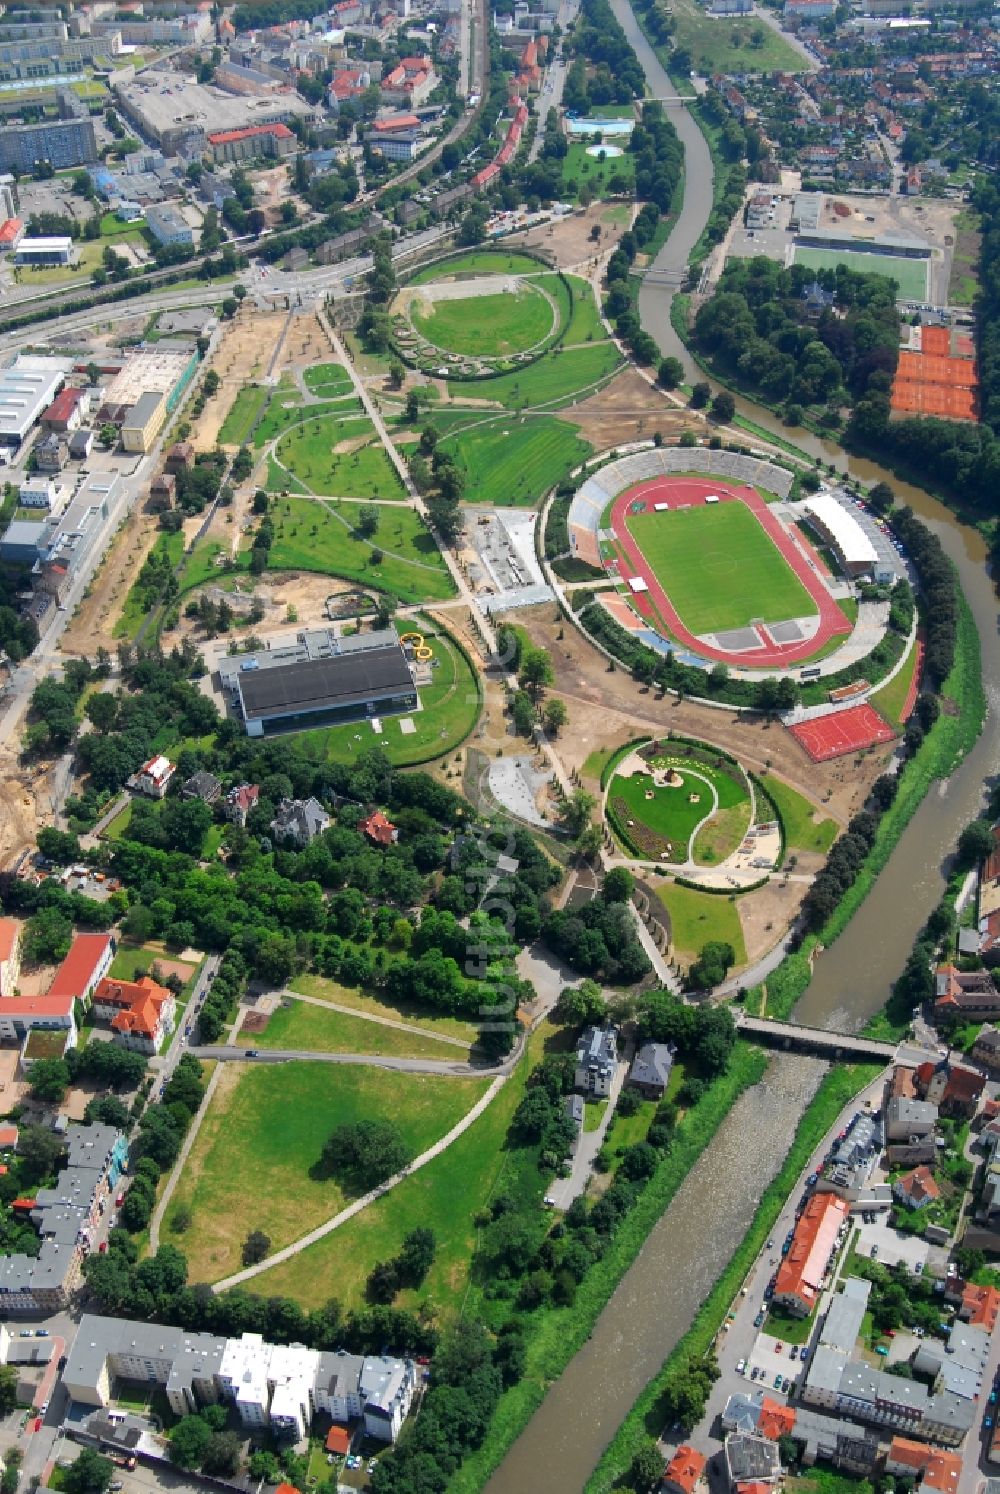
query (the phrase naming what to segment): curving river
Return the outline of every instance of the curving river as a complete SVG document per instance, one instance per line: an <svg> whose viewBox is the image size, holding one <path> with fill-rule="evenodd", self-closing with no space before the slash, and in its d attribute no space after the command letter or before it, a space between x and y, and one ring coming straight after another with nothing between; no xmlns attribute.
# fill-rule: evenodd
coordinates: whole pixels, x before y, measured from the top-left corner
<svg viewBox="0 0 1000 1494"><path fill-rule="evenodd" d="M603 1451L637 1397L680 1338L749 1225L762 1192L777 1171L824 1067L814 1060L783 1055L773 1060L762 1083L741 1098L653 1231L595 1325L592 1336L566 1368L488 1485L489 1494L579 1494ZM818 961L812 982L796 1008L795 1018L807 1025L856 1028L882 1007L920 926L943 892L946 862L960 827L981 810L985 783L1000 767L1000 742L988 729L949 780L932 788L847 932ZM837 447L796 430L793 438L802 448L869 484L883 479L930 524L955 563L983 643L983 672L991 713L1000 710L1000 651L997 647L998 609L981 539L924 492L904 484L876 464L849 457ZM642 322L665 354L679 356L690 371L691 358L669 324L670 299L710 213L712 198L712 163L704 138L686 109L669 110L685 148L685 192L679 219L638 297ZM624 0L610 2L644 68L651 95L664 100L678 95ZM775 433L787 435L769 413L745 401L737 401L743 412Z"/></svg>

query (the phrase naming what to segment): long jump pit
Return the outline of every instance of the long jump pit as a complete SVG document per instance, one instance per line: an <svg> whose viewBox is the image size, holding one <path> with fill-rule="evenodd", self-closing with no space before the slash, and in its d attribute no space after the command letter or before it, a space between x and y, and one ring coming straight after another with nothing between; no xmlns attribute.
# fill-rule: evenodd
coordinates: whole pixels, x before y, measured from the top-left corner
<svg viewBox="0 0 1000 1494"><path fill-rule="evenodd" d="M814 762L819 763L877 746L885 745L895 739L896 734L874 707L866 702L849 708L791 726L788 729Z"/></svg>

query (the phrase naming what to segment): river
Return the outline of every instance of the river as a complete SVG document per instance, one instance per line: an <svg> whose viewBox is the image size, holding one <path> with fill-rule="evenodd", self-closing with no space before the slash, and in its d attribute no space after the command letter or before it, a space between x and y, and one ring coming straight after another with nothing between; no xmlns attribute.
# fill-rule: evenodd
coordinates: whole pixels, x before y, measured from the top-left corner
<svg viewBox="0 0 1000 1494"><path fill-rule="evenodd" d="M702 1301L747 1230L762 1192L778 1169L824 1067L814 1060L783 1055L772 1060L763 1082L742 1096L654 1229L594 1326L593 1334L554 1385L488 1485L489 1494L578 1494L632 1404L685 1332ZM814 976L793 1015L802 1024L845 1029L859 1027L883 1006L923 922L944 891L947 861L961 826L981 810L986 783L1000 767L1000 741L988 729L947 782L935 785L920 806L875 885L843 936L818 959ZM903 484L879 465L847 456L839 447L797 430L790 434L800 447L869 484L882 479L931 526L956 565L983 644L983 676L992 715L1000 710L1000 651L997 647L998 608L981 538L921 490ZM669 110L685 148L685 195L677 224L654 264L661 276L645 281L638 300L642 323L663 350L692 367L690 356L669 325L670 298L712 208L712 165L704 138L686 110ZM610 2L643 66L651 93L659 99L677 95L624 0ZM790 435L765 411L742 399L741 411L776 434Z"/></svg>

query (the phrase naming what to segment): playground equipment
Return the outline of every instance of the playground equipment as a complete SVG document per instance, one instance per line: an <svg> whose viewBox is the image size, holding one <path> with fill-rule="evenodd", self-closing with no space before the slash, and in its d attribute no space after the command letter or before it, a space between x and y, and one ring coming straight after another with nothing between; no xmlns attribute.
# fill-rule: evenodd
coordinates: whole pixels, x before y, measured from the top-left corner
<svg viewBox="0 0 1000 1494"><path fill-rule="evenodd" d="M411 644L414 658L419 662L429 662L433 657L433 649L424 642L424 635L418 632L408 632L401 635L400 641L403 645Z"/></svg>

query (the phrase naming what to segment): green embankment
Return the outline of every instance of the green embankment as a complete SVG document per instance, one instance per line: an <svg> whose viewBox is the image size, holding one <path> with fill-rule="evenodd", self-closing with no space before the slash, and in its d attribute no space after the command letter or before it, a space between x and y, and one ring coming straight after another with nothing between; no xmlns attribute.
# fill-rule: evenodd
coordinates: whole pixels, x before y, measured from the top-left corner
<svg viewBox="0 0 1000 1494"><path fill-rule="evenodd" d="M860 1065L835 1067L824 1078L799 1123L791 1146L777 1177L766 1187L750 1228L699 1311L689 1331L670 1354L658 1375L649 1383L622 1424L585 1487L584 1494L606 1494L621 1480L638 1448L662 1431L662 1419L656 1408L663 1385L677 1363L707 1354L743 1279L759 1253L794 1184L819 1142L828 1132L847 1103L880 1073L877 1066Z"/></svg>

